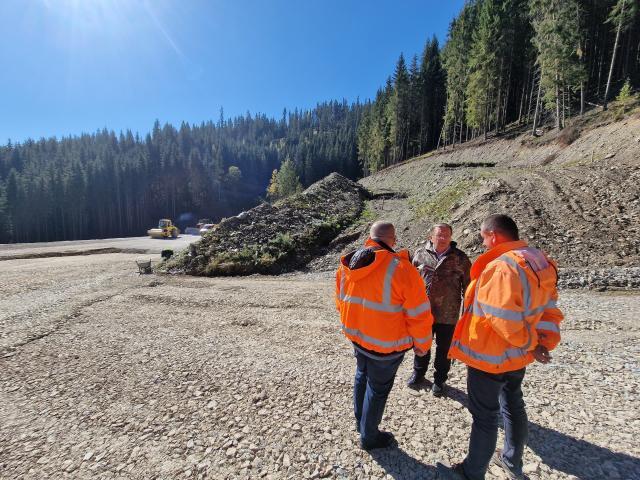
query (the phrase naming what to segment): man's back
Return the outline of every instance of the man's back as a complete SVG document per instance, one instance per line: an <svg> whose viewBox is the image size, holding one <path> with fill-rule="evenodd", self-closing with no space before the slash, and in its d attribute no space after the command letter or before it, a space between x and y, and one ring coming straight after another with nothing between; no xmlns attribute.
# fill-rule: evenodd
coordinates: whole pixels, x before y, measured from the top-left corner
<svg viewBox="0 0 640 480"><path fill-rule="evenodd" d="M406 251L396 253L382 248L370 241L365 246L370 247L375 258L371 261L365 261L355 269L350 268L351 261L356 252L343 257L336 275L336 302L341 318L345 335L356 344L373 351L383 353L397 352L407 350L416 344L421 348L425 348L430 342L431 314L429 301L424 290L421 278L410 262Z"/></svg>

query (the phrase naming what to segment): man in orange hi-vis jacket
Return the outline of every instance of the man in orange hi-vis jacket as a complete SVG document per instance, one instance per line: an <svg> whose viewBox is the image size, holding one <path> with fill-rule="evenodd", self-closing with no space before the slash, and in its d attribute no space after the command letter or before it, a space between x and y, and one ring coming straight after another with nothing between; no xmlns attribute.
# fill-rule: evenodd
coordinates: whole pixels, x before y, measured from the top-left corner
<svg viewBox="0 0 640 480"><path fill-rule="evenodd" d="M524 479L522 472L522 457L528 434L528 422L521 388L526 366L535 360L542 363L550 362L549 351L556 347L560 340L559 324L564 317L557 307L557 271L555 263L542 252L519 240L518 229L514 221L506 215L492 215L483 221L480 233L487 251L476 260L471 269L471 282L466 291L463 312L455 330L449 356L468 365L467 387L470 412L473 418L468 454L462 463L449 467L438 464L440 478L462 480L483 480L491 460L500 466L511 479ZM495 453L500 412L503 416L505 437L503 449Z"/></svg>
<svg viewBox="0 0 640 480"><path fill-rule="evenodd" d="M371 227L370 236L363 247L341 258L341 262L336 274L336 305L340 314L343 333L353 344L357 363L354 386L354 411L362 448L366 450L391 446L395 437L389 432L381 432L379 428L386 402L393 385L397 371L406 351L413 348L417 355L425 355L431 347L431 329L433 320L430 310L430 305L421 276L411 263L407 250L396 252L393 248L396 242L395 229L391 223L377 222Z"/></svg>

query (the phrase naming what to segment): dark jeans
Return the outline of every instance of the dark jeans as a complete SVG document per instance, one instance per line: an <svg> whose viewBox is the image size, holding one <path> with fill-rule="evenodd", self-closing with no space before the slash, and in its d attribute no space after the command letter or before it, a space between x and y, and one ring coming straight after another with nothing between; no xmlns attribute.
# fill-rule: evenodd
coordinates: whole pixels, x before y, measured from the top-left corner
<svg viewBox="0 0 640 480"><path fill-rule="evenodd" d="M440 324L434 324L432 328L436 346L434 366L434 383L440 386L447 380L451 362L447 357L456 325ZM424 357L414 356L414 371L418 374L424 376L427 371L431 356L430 350Z"/></svg>
<svg viewBox="0 0 640 480"><path fill-rule="evenodd" d="M397 371L404 357L403 354L395 358L389 359L374 359L356 350L355 355L357 363L354 386L354 411L357 424L360 429L361 440L364 444L375 442L379 433L378 427L381 421L388 396L392 388Z"/></svg>
<svg viewBox="0 0 640 480"><path fill-rule="evenodd" d="M483 480L496 447L500 413L504 422L504 445L502 454L504 462L516 473L522 474L522 456L528 436L528 421L521 386L525 373L525 369L498 374L492 374L468 367L467 387L469 402L469 410L473 418L468 454L463 463L466 475L472 480Z"/></svg>

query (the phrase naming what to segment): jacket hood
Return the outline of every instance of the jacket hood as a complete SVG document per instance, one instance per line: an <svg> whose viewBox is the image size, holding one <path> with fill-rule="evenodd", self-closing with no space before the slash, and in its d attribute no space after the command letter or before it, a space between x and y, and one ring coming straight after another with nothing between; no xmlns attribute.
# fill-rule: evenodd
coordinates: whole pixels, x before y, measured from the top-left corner
<svg viewBox="0 0 640 480"><path fill-rule="evenodd" d="M368 238L364 245L365 248L381 248L378 250L374 250L375 258L371 264L355 269L350 269L349 265L351 258L355 253L355 251L341 257L341 267L346 275L353 280L357 281L369 275L377 269L391 256L395 256L409 260L409 255L407 250L402 250L398 252L392 252L383 248L376 242L370 238Z"/></svg>
<svg viewBox="0 0 640 480"><path fill-rule="evenodd" d="M515 249L528 247L526 241L518 241L504 242L494 247L478 257L472 265L470 274L472 279L477 279L489 263L507 252Z"/></svg>
<svg viewBox="0 0 640 480"><path fill-rule="evenodd" d="M557 278L557 268L555 263L551 260L541 251L535 248L529 247L526 241L520 240L500 244L479 256L473 264L471 270L471 279L477 279L489 263L504 254L513 250L517 250L519 255L523 258L526 264L538 283L538 286L546 290L551 290L556 288Z"/></svg>

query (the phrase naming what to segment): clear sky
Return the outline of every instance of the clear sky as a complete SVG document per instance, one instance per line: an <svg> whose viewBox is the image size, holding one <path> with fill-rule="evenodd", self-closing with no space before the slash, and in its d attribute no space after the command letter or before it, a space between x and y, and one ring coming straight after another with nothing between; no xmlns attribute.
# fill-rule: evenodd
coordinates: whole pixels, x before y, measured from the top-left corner
<svg viewBox="0 0 640 480"><path fill-rule="evenodd" d="M371 98L392 72L401 51L409 62L412 55L421 53L426 40L435 34L443 44L450 20L462 7L464 0L100 0L0 0L0 142L93 132L104 127L118 131L128 129L146 135L155 119L178 126L183 121L197 123L218 118L221 105L227 117L257 111L279 119L284 108L310 108L320 101L345 98L349 101Z"/></svg>

